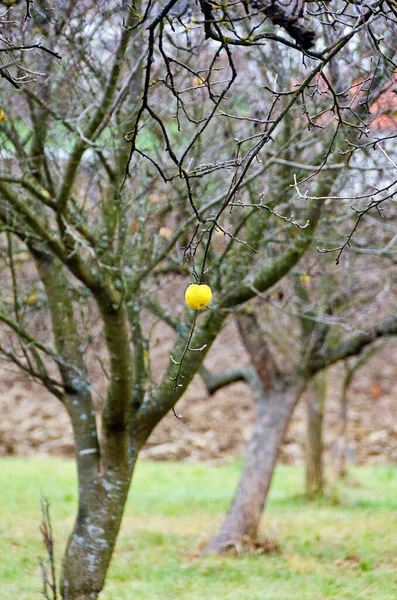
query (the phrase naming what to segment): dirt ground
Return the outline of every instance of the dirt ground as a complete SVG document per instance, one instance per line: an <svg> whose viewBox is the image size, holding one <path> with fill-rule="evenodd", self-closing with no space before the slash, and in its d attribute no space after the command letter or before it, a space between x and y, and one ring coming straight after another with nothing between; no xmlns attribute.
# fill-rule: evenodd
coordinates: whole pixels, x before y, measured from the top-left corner
<svg viewBox="0 0 397 600"><path fill-rule="evenodd" d="M254 413L253 402L249 388L243 383L234 384L209 397L201 380L198 376L176 408L184 417L178 421L171 413L160 423L151 436L143 453L146 458L168 460L223 460L243 454L250 434ZM358 372L350 390L348 439L350 460L355 463L397 462L397 345L386 347L370 359L366 366ZM2 418L0 424L0 455L29 455L35 453L44 453L60 455L73 455L72 433L67 414L60 402L36 384L25 381L21 375L2 369L0 373L0 406ZM247 364L247 356L241 344L234 323L230 321L212 348L206 360L207 367L216 370ZM328 462L332 461L334 440L337 432L340 389L343 372L342 365L330 369L326 415L325 438ZM281 456L282 462L299 463L303 460L305 424L305 397L296 411L283 445ZM155 374L160 373L168 355L168 344L173 334L162 325L152 352L152 362Z"/></svg>

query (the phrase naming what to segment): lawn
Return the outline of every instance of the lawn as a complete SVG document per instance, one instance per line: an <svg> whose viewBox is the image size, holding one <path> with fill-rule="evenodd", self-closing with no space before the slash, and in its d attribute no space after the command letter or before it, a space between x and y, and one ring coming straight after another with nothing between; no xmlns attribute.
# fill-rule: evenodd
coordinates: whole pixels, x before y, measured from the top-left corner
<svg viewBox="0 0 397 600"><path fill-rule="evenodd" d="M241 465L237 463L222 466L188 463L158 463L140 461L129 497L122 529L102 600L172 600L319 600L330 598L345 600L397 600L397 468L384 466L352 470L357 486L339 489L341 503L332 505L324 501L307 504L300 495L302 488L302 471L294 467L280 466L277 471L262 526L262 535L277 539L281 550L276 555L256 554L198 559L198 551L220 523L236 483ZM41 490L50 500L58 562L76 511L75 468L73 462L59 459L23 459L5 458L0 465L0 600L27 600L39 598L41 585L37 556L44 556L39 530Z"/></svg>

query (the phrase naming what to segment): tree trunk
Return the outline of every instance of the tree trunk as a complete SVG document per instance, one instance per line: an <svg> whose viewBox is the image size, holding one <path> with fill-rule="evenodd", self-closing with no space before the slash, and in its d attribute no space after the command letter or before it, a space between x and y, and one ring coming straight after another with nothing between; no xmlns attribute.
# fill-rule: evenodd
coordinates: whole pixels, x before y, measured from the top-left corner
<svg viewBox="0 0 397 600"><path fill-rule="evenodd" d="M370 356L373 352L367 353L352 367L349 367L348 361L345 362L346 373L343 383L340 401L340 424L337 438L335 442L335 480L345 478L347 474L346 462L347 454L347 425L348 391L354 375L358 367L366 357L366 355Z"/></svg>
<svg viewBox="0 0 397 600"><path fill-rule="evenodd" d="M116 541L135 463L140 447L129 439L128 411L132 394L132 362L127 314L125 309L107 314L105 309L101 307L105 336L110 358L110 374L107 394L102 413L102 441L98 444L95 415L76 323L74 317L72 301L67 289L64 272L59 262L46 252L37 248L31 248L48 298L55 344L62 361L59 366L64 386L64 402L72 422L75 441L79 491L79 505L77 518L64 555L60 584L62 597L66 600L96 599L103 588L107 571Z"/></svg>
<svg viewBox="0 0 397 600"><path fill-rule="evenodd" d="M98 478L89 490L85 490L85 506L87 506L87 494L91 500L88 510L82 510L81 503L73 532L69 539L63 559L61 581L61 592L63 600L95 600L103 588L105 579L119 531L124 508L131 480L133 468L125 469L121 467L118 471L114 470L106 475Z"/></svg>
<svg viewBox="0 0 397 600"><path fill-rule="evenodd" d="M306 492L309 497L316 497L321 496L324 492L323 459L323 420L327 386L326 375L326 370L321 370L313 377L309 397L307 408L307 429L306 452Z"/></svg>
<svg viewBox="0 0 397 600"><path fill-rule="evenodd" d="M335 479L337 480L346 478L347 472L346 462L347 454L347 412L346 408L347 406L346 397L344 393L341 403L341 416L340 427L337 439L335 445L336 449L335 462Z"/></svg>
<svg viewBox="0 0 397 600"><path fill-rule="evenodd" d="M252 539L256 538L261 517L266 500L279 450L298 397L296 386L292 386L280 391L271 391L267 395L257 399L257 414L253 433L247 450L243 472L233 501L228 513L224 520L220 529L204 550L204 554L213 553L222 553L234 548L238 550L247 537Z"/></svg>
<svg viewBox="0 0 397 600"><path fill-rule="evenodd" d="M104 307L100 306L104 327L105 338L109 355L110 372L107 393L101 415L102 419L102 432L100 448L101 457L99 470L94 479L84 478L84 471L79 478L79 510L73 533L69 539L63 561L63 570L61 578L61 589L64 600L96 599L104 586L105 579L119 531L133 471L139 451L141 447L129 435L130 420L129 413L133 389L133 364L130 349L130 333L128 327L127 311L124 306L115 312L107 312Z"/></svg>

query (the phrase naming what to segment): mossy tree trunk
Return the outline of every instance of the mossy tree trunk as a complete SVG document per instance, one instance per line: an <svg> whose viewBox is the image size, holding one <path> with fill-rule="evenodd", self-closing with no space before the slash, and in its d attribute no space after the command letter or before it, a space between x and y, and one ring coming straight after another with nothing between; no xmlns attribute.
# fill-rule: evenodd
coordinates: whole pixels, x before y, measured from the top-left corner
<svg viewBox="0 0 397 600"><path fill-rule="evenodd" d="M346 463L347 461L347 435L348 413L348 392L351 378L352 380L353 371L348 369L343 383L340 400L339 421L339 429L337 437L335 441L335 479L337 480L346 478L347 473Z"/></svg>
<svg viewBox="0 0 397 600"><path fill-rule="evenodd" d="M63 596L71 600L97 597L103 587L107 570L117 537L137 451L129 446L128 423L128 399L131 395L132 385L132 362L129 346L129 332L125 309L112 313L102 309L108 346L110 354L111 374L108 393L102 416L103 437L99 444L94 409L72 304L62 264L48 253L32 247L31 251L35 258L36 264L48 298L55 344L61 361L59 367L64 388L64 403L72 422L78 471L79 497L78 515L64 555L61 587Z"/></svg>
<svg viewBox="0 0 397 600"><path fill-rule="evenodd" d="M327 389L327 381L326 370L324 369L316 374L313 378L309 387L309 395L307 405L306 454L306 494L311 498L317 497L323 495L324 491L323 441L323 423Z"/></svg>

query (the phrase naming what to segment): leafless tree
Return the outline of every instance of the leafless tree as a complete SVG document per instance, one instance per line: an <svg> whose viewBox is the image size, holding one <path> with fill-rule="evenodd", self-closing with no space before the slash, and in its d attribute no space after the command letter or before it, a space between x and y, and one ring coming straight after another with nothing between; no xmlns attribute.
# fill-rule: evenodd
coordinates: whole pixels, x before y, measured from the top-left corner
<svg viewBox="0 0 397 600"><path fill-rule="evenodd" d="M255 542L278 454L294 409L303 392L308 388L317 386L309 392L307 487L310 497L323 492L322 418L324 409L326 382L326 369L337 361L359 356L359 363L381 340L397 334L397 320L393 307L396 301L393 266L394 256L388 262L376 255L373 260L355 260L353 265L341 268L317 259L314 253L308 252L299 267L306 265L307 271L295 272L290 287L285 280L268 295L259 294L256 311L251 309L239 312L236 316L242 340L251 360L251 366L205 376L208 391L213 394L222 387L238 380L245 380L252 390L256 407L255 423L247 450L242 474L229 510L219 530L203 551L220 553L232 550L243 551L245 544Z"/></svg>
<svg viewBox="0 0 397 600"><path fill-rule="evenodd" d="M11 8L21 0L3 0L0 4L0 9L5 8L0 14L0 76L6 80L12 87L18 90L24 85L31 83L37 79L42 79L47 76L47 72L31 71L25 63L24 56L27 52L41 52L56 59L60 60L61 56L52 49L45 46L40 39L36 42L33 37L37 37L37 24L38 22L45 26L46 20L35 7L31 13L31 6L34 0L26 0L24 13L20 11L16 13ZM36 35L30 35L30 31L23 22L32 19L36 27ZM40 2L41 8L44 5Z"/></svg>
<svg viewBox="0 0 397 600"><path fill-rule="evenodd" d="M388 2L314 4L273 8L263 4L230 3L138 2L132 3L59 0L53 5L35 2L36 19L26 19L26 4L19 4L7 13L19 41L18 60L10 77L19 84L24 72L45 73L44 77L6 95L0 119L0 210L4 304L0 316L3 326L1 356L28 377L44 384L66 406L74 431L79 484L79 510L64 556L60 592L70 600L95 599L102 590L139 451L155 426L174 406L202 366L207 353L229 315L276 284L293 269L311 245L318 225L329 220L328 202L335 196L343 207L354 197L366 214L391 202L396 185L395 160L386 143L396 134L371 130L369 111L391 81L394 65L395 7ZM153 381L150 372L150 343L142 327L142 314L148 309L175 326L176 336L161 381ZM201 313L179 308L187 282L209 283L213 291L212 308ZM184 273L185 283L174 282L175 296L167 303L159 292L163 279L169 274ZM95 356L107 382L104 396L88 367L87 355ZM31 36L37 26L40 46L51 51L24 52L24 34ZM374 178L356 189L354 178L370 167ZM97 350L101 343L108 349L105 357ZM220 249L213 242L220 234L223 240ZM349 251L343 242L338 252Z"/></svg>

